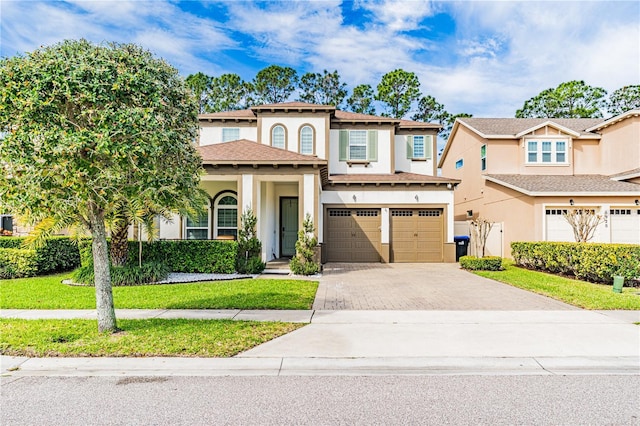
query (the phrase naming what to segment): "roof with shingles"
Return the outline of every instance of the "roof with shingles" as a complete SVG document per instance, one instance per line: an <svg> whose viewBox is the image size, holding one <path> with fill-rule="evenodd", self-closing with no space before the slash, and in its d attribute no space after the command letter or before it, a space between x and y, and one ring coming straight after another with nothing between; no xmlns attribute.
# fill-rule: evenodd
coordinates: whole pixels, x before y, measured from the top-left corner
<svg viewBox="0 0 640 426"><path fill-rule="evenodd" d="M244 139L240 140L196 147L201 156L204 164L233 164L238 163L251 164L266 163L289 164L327 164L326 160L320 159L315 156L301 154L283 149L276 148Z"/></svg>
<svg viewBox="0 0 640 426"><path fill-rule="evenodd" d="M255 119L257 118L254 112L250 109L245 109L243 110L237 110L220 112L200 114L199 119L203 120L210 119Z"/></svg>
<svg viewBox="0 0 640 426"><path fill-rule="evenodd" d="M523 193L532 195L543 194L554 194L552 193L564 194L568 193L578 195L586 193L593 194L619 194L640 195L640 185L632 183L613 180L609 176L597 175L529 175L507 174L490 174L484 175L487 180L506 186Z"/></svg>
<svg viewBox="0 0 640 426"><path fill-rule="evenodd" d="M554 118L457 118L461 123L466 125L485 135L497 135L513 137L522 132L548 122L564 127L584 135L595 134L585 130L603 122L603 119L579 118L574 119Z"/></svg>
<svg viewBox="0 0 640 426"><path fill-rule="evenodd" d="M391 174L333 174L328 177L329 182L338 183L459 183L461 180L437 176L425 175L406 172L398 172Z"/></svg>

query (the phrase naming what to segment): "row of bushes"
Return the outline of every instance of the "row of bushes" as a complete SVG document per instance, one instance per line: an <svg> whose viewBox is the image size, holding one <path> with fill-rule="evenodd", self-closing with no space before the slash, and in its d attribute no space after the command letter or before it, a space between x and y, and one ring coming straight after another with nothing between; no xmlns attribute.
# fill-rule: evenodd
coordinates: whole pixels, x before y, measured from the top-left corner
<svg viewBox="0 0 640 426"><path fill-rule="evenodd" d="M152 242L142 242L142 263L164 262L171 272L204 273L233 273L236 269L237 245L236 241L216 240L159 240ZM92 264L91 240L82 240L79 244L82 266L88 266ZM139 241L129 241L129 257L128 264L137 266L139 253Z"/></svg>
<svg viewBox="0 0 640 426"><path fill-rule="evenodd" d="M628 280L640 278L640 245L592 243L532 242L513 242L511 245L512 255L517 265L527 268L572 276L585 281L600 283L612 283L614 276L619 275Z"/></svg>
<svg viewBox="0 0 640 426"><path fill-rule="evenodd" d="M92 267L91 239L84 239L77 242L68 237L55 237L46 241L42 248L28 250L24 245L25 237L2 237L0 241L0 278L19 278L72 270L80 266ZM195 240L162 240L153 242L142 242L142 253L143 263L148 264L164 263L169 271L195 273L232 273L236 271L237 243L233 241ZM138 265L139 242L129 241L129 265ZM131 273L124 271L125 276Z"/></svg>
<svg viewBox="0 0 640 426"><path fill-rule="evenodd" d="M34 249L26 248L25 243L26 237L1 237L0 242L0 278L13 278L34 276L70 270L80 266L80 256L76 242L67 237L54 237L47 239L41 247Z"/></svg>
<svg viewBox="0 0 640 426"><path fill-rule="evenodd" d="M460 256L459 261L461 268L468 270L479 270L498 271L502 269L502 258L497 256L491 256L480 258L473 256Z"/></svg>

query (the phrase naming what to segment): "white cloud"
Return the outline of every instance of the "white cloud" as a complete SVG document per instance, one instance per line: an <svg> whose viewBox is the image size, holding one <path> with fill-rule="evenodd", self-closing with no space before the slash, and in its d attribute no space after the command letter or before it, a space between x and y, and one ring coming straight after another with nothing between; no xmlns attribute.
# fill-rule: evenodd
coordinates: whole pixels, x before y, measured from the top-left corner
<svg viewBox="0 0 640 426"><path fill-rule="evenodd" d="M374 22L379 25L385 27L386 31L393 32L399 32L413 30L419 27L420 22L426 17L433 15L433 9L430 1L385 0L377 0L373 1L359 1L354 5L370 12L374 15Z"/></svg>

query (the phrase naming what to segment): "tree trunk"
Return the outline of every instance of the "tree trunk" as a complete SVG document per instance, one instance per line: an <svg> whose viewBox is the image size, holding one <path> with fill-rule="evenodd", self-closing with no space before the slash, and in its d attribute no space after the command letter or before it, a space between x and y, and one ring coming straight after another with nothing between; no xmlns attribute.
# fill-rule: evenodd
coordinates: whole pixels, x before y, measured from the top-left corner
<svg viewBox="0 0 640 426"><path fill-rule="evenodd" d="M111 262L113 266L125 266L128 260L128 233L129 223L123 219L116 221L111 233L111 241L110 252Z"/></svg>
<svg viewBox="0 0 640 426"><path fill-rule="evenodd" d="M98 328L98 332L112 333L117 331L116 319L112 291L106 235L106 231L104 221L104 214L101 212L96 212L96 207L90 211L90 221L92 237L92 248L94 264L94 274Z"/></svg>

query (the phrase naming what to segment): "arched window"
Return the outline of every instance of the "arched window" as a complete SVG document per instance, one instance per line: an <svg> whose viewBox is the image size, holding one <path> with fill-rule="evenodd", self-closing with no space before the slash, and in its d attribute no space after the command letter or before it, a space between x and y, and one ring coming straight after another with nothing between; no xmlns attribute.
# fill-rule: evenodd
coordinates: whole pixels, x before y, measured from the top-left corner
<svg viewBox="0 0 640 426"><path fill-rule="evenodd" d="M237 239L237 217L238 213L237 206L237 198L235 194L228 192L219 195L216 199L214 205L214 238L225 236L232 236Z"/></svg>
<svg viewBox="0 0 640 426"><path fill-rule="evenodd" d="M313 130L311 126L306 125L301 128L300 133L300 153L302 154L313 155Z"/></svg>
<svg viewBox="0 0 640 426"><path fill-rule="evenodd" d="M285 142L285 128L281 125L275 125L272 130L271 141L271 145L274 147L284 149L286 145Z"/></svg>

